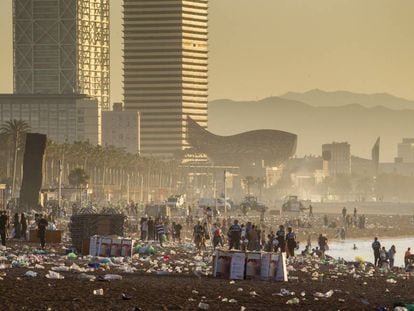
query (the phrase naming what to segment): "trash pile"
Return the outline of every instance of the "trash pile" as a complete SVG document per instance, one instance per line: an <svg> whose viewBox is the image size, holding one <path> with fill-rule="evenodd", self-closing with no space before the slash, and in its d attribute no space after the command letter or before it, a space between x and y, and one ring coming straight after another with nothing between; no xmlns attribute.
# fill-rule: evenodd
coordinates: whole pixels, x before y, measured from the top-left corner
<svg viewBox="0 0 414 311"><path fill-rule="evenodd" d="M28 277L38 277L37 271L42 270L47 270L46 277L52 279L62 279L65 277L59 273L80 273L80 277L91 281L95 279L87 273L101 272L128 273L150 273L158 275L192 273L200 277L212 274L212 259L209 252L199 254L191 244L171 244L162 248L155 244L148 243L135 245L132 256L120 257L81 256L64 248L45 251L25 246L15 245L11 248L2 247L0 250L0 270L6 270L16 268L24 268L29 270L24 275ZM119 279L111 277L111 280Z"/></svg>
<svg viewBox="0 0 414 311"><path fill-rule="evenodd" d="M347 305L351 299L360 306L372 309L377 306L375 298L365 293L375 287L381 288L382 297L388 295L392 298L411 275L401 269L392 270L375 268L361 258L350 263L343 260L325 259L310 256L287 259L288 283L273 283L270 287L268 282L254 281L218 279L207 277L213 275L213 257L209 251L199 253L191 243L170 243L162 248L152 243L138 243L134 245L132 255L124 257L84 256L77 254L75 250L61 246L45 251L19 244L0 248L0 285L5 278L17 277L11 270L17 271L18 278L28 281L45 279L60 283L75 279L89 287L88 295L108 297L110 290L99 282L124 282L134 276L145 277L150 275L152 279L166 275L173 276L192 276L178 279L193 282L194 287L189 287L186 299L193 309L208 310L214 309L219 305L236 310L249 310L255 301L266 301L270 306L274 303L288 307L308 309L310 304L315 305L340 304ZM212 291L206 294L202 283L206 283L213 288L217 285L217 292ZM399 310L409 310L409 301L398 306ZM253 266L253 260L250 256L249 267L245 266L246 271ZM121 299L128 300L129 296L125 294ZM261 264L265 258L262 253Z"/></svg>

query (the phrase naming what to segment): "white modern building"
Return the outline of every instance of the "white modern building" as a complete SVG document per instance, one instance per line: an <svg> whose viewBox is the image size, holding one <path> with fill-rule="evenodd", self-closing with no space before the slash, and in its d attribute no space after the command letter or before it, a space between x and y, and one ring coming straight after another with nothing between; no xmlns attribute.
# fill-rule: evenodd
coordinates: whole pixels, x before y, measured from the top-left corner
<svg viewBox="0 0 414 311"><path fill-rule="evenodd" d="M124 94L125 110L138 110L141 115L141 154L148 156L154 156L167 158L176 157L181 157L182 151L188 147L187 138L187 117L190 117L203 127L207 128L208 62L208 0L124 0L124 30Z"/></svg>
<svg viewBox="0 0 414 311"><path fill-rule="evenodd" d="M97 99L80 95L54 95L48 94L44 95L0 94L0 127L6 122L13 119L26 121L31 126L31 132L45 134L51 140L58 143L81 141L87 141L94 145L101 145L101 111Z"/></svg>
<svg viewBox="0 0 414 311"><path fill-rule="evenodd" d="M102 146L112 146L123 149L132 154L140 154L140 112L133 110L124 112L122 103L115 103L113 107L113 111L106 111L102 112Z"/></svg>

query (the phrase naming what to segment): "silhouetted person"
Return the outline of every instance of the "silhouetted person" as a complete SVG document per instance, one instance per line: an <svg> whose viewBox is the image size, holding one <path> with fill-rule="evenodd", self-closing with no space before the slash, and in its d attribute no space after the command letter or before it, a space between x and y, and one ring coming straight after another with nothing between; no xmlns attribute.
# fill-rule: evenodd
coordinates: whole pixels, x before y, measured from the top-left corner
<svg viewBox="0 0 414 311"><path fill-rule="evenodd" d="M276 233L276 238L278 242L277 246L275 248L275 252L277 252L279 248L281 253L286 251L285 234L284 226L280 224L279 229Z"/></svg>
<svg viewBox="0 0 414 311"><path fill-rule="evenodd" d="M322 258L325 258L325 253L327 246L327 241L328 241L327 237L321 234L320 234L318 238L318 242L319 248L321 252L322 256Z"/></svg>
<svg viewBox="0 0 414 311"><path fill-rule="evenodd" d="M25 216L24 213L21 213L21 217L20 221L21 227L21 235L26 241L27 237L27 221Z"/></svg>
<svg viewBox="0 0 414 311"><path fill-rule="evenodd" d="M48 221L42 215L39 216L38 225L38 234L40 241L40 243L43 250L45 246L45 240L46 230L48 225Z"/></svg>
<svg viewBox="0 0 414 311"><path fill-rule="evenodd" d="M325 213L323 220L324 222L324 226L327 227L329 222L328 217Z"/></svg>
<svg viewBox="0 0 414 311"><path fill-rule="evenodd" d="M153 219L151 218L153 217L149 217L147 224L148 222L148 240L154 240L155 234L155 224Z"/></svg>
<svg viewBox="0 0 414 311"><path fill-rule="evenodd" d="M0 216L0 228L1 242L4 247L6 244L6 235L7 219L8 221L7 216L5 211L1 211Z"/></svg>
<svg viewBox="0 0 414 311"><path fill-rule="evenodd" d="M239 250L240 248L240 243L242 230L239 224L238 225L238 220L234 220L234 224L230 227L228 232L229 242L229 249L234 249L232 248Z"/></svg>
<svg viewBox="0 0 414 311"><path fill-rule="evenodd" d="M295 233L293 232L291 227L289 227L288 230L288 232L286 236L287 254L288 257L293 257L295 256L294 251L297 246L296 237Z"/></svg>
<svg viewBox="0 0 414 311"><path fill-rule="evenodd" d="M18 213L15 213L14 218L13 224L14 228L14 238L19 239L21 235L21 229L19 220L19 216Z"/></svg>
<svg viewBox="0 0 414 311"><path fill-rule="evenodd" d="M376 238L375 236L374 241L372 244L372 248L374 252L374 266L379 266L380 262L380 254L381 246L380 241L379 243L377 236Z"/></svg>

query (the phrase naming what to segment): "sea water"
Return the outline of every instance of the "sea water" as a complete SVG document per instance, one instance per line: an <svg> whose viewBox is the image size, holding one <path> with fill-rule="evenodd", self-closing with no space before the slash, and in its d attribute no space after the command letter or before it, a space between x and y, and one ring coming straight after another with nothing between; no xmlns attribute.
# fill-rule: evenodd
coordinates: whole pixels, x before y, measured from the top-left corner
<svg viewBox="0 0 414 311"><path fill-rule="evenodd" d="M347 261L355 261L355 256L361 256L365 261L372 262L374 261L374 256L372 246L373 240L360 239L348 239L350 240L328 242L329 249L324 253L336 259L341 258L345 259ZM396 238L378 239L382 246L384 246L387 252L388 252L392 245L395 245L396 250L394 266L404 266L404 254L408 247L411 247L411 252L414 253L414 237L412 238ZM312 249L318 245L312 244ZM354 243L357 249L354 249ZM299 250L302 251L303 247ZM302 246L304 246L301 242Z"/></svg>

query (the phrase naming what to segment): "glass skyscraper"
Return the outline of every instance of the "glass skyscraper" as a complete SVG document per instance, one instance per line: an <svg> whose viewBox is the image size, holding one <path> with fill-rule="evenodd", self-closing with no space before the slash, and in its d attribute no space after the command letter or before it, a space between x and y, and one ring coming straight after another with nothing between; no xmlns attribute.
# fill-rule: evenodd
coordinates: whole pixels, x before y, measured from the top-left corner
<svg viewBox="0 0 414 311"><path fill-rule="evenodd" d="M83 94L91 96L97 99L100 106L104 111L109 109L110 80L109 73L109 0L13 0L14 62L14 93L19 94Z"/></svg>

